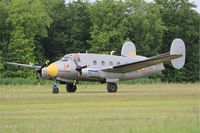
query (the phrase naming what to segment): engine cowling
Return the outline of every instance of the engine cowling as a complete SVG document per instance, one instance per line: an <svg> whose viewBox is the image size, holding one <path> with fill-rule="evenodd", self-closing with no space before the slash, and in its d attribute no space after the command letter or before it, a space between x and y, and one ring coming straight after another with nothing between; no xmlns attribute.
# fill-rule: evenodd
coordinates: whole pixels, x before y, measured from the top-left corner
<svg viewBox="0 0 200 133"><path fill-rule="evenodd" d="M101 78L101 73L99 72L100 71L94 68L84 68L86 69L82 69L81 77L86 78Z"/></svg>

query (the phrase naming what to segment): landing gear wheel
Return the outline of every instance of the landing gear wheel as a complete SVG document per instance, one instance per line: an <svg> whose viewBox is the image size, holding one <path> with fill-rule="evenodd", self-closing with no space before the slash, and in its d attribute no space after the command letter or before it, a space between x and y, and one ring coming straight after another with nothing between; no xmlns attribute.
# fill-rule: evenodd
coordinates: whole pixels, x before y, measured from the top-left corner
<svg viewBox="0 0 200 133"><path fill-rule="evenodd" d="M117 91L117 84L115 83L108 83L107 87L107 91L110 93L118 92Z"/></svg>
<svg viewBox="0 0 200 133"><path fill-rule="evenodd" d="M58 84L56 79L54 79L54 84L52 88L52 93L55 94L59 93Z"/></svg>
<svg viewBox="0 0 200 133"><path fill-rule="evenodd" d="M66 87L67 92L71 92L69 93L75 92L77 88L76 85L72 84L67 84Z"/></svg>
<svg viewBox="0 0 200 133"><path fill-rule="evenodd" d="M59 91L58 87L54 86L52 89L53 94L55 94L59 93Z"/></svg>

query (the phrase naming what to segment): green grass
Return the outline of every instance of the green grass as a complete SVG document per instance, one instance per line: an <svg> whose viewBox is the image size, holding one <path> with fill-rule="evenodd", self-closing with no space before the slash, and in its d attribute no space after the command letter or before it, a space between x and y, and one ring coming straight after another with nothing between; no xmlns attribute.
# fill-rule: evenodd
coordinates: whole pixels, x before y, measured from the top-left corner
<svg viewBox="0 0 200 133"><path fill-rule="evenodd" d="M135 85L130 85L120 84L119 86L118 92L114 94L107 93L106 89L106 85L83 85L78 85L78 92L71 94L65 92L65 87L60 85L60 94L51 94L51 85L42 86L38 87L33 85L14 86L10 85L4 86L0 86L0 132L3 133L32 133L45 133L65 133L115 133L199 133L199 84L151 84L143 85L139 84Z"/></svg>
<svg viewBox="0 0 200 133"><path fill-rule="evenodd" d="M0 85L37 85L38 81L36 78L4 78L0 77ZM161 83L161 80L158 78L150 79L152 78L145 77L143 78L136 79L134 80L124 81L120 81L121 84L148 84ZM40 84L43 85L49 85L53 83L53 81L47 80L40 80ZM100 84L97 82L80 82L80 84Z"/></svg>

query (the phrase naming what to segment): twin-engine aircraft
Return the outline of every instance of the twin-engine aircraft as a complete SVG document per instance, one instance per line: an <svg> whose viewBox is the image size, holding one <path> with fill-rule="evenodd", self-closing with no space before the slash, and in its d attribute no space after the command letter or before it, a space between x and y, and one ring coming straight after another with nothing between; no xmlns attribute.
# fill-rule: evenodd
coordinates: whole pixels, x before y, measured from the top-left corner
<svg viewBox="0 0 200 133"><path fill-rule="evenodd" d="M130 41L125 42L121 50L121 56L100 54L82 53L77 53L67 54L61 59L55 62L54 62L47 66L47 63L41 66L37 66L30 64L22 64L18 63L8 62L6 63L9 64L24 67L32 68L34 70L38 73L38 79L43 78L43 79L54 80L54 84L52 90L53 93L59 93L58 82L63 83L61 84L66 84L66 88L67 92L75 92L77 89L76 85L81 81L98 81L101 83L107 83L107 91L111 93L117 92L117 82L123 80L130 80L151 75L159 72L165 69L163 62L170 61L175 69L180 69L184 66L185 62L185 46L184 41L178 38L173 41L170 50L170 52L162 54L148 58L140 55L136 55L136 48L134 44Z"/></svg>

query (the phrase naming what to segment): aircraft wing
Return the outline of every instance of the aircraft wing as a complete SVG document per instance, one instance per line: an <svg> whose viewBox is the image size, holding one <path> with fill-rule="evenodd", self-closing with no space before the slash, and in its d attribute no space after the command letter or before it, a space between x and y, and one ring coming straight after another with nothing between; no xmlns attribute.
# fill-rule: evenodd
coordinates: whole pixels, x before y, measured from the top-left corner
<svg viewBox="0 0 200 133"><path fill-rule="evenodd" d="M141 69L147 67L154 65L174 59L181 57L183 55L170 55L170 53L167 53L163 54L151 57L145 60L140 61L127 64L120 65L116 66L114 66L107 68L106 68L101 71L116 73L125 73Z"/></svg>
<svg viewBox="0 0 200 133"><path fill-rule="evenodd" d="M38 70L41 66L36 66L32 64L24 64L12 62L6 62L7 64L12 65L23 67L30 68L34 70Z"/></svg>

